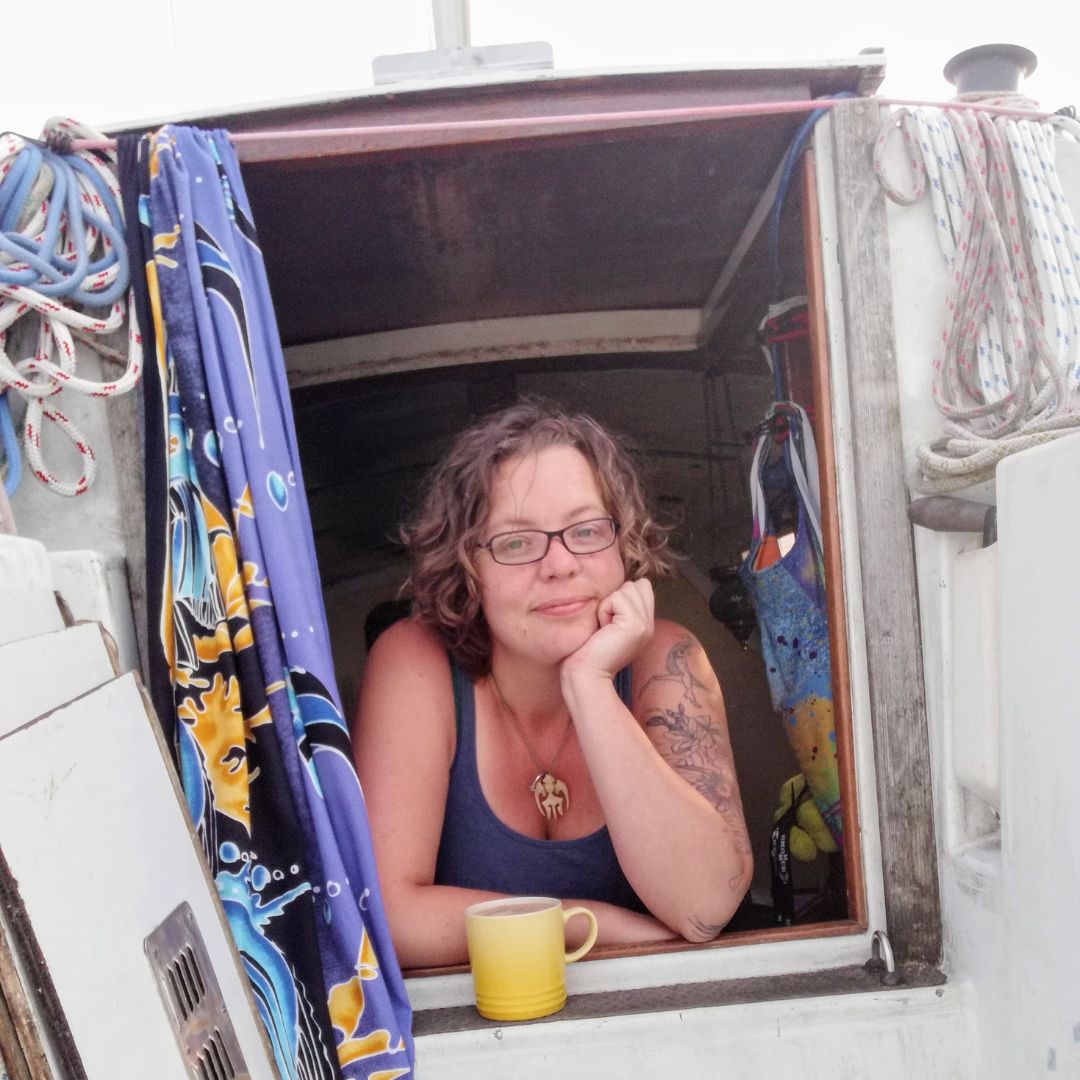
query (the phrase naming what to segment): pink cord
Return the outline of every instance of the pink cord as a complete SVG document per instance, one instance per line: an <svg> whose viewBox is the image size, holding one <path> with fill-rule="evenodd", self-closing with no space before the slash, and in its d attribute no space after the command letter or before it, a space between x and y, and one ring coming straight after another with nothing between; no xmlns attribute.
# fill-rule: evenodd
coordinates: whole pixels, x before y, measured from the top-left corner
<svg viewBox="0 0 1080 1080"><path fill-rule="evenodd" d="M667 108L528 117L513 117L351 127L233 133L229 136L234 145L277 139L313 139L351 136L363 137L459 131L484 131L548 125L581 125L660 121L687 121L806 112L854 101L875 101L881 105L937 108L989 112L999 115L1044 120L1054 114L1048 112L976 102L942 102L872 97L860 98L808 100ZM116 148L116 140L75 139L72 144L75 149L112 150Z"/></svg>

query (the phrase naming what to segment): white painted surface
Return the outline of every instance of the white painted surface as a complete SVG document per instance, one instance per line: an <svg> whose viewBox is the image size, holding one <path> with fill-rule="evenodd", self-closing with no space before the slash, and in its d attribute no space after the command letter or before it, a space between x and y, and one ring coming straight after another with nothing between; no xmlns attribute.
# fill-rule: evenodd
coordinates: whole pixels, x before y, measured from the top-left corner
<svg viewBox="0 0 1080 1080"><path fill-rule="evenodd" d="M828 1077L881 1080L977 1080L970 1049L974 1038L970 987L959 985L888 993L848 995L546 1023L534 1023L423 1037L417 1040L417 1080L471 1080L478 1076L572 1080L595 1080L600 1077L722 1077L726 1080L824 1080Z"/></svg>
<svg viewBox="0 0 1080 1080"><path fill-rule="evenodd" d="M1080 529L1080 434L1006 460L998 468L1002 747L1002 815L1001 846L1008 1027L1001 1034L1002 1078L1057 1074L1080 1077L1080 948L1077 944L1077 912L1080 895L1080 800L1077 796L1077 772L1080 761L1080 665L1077 661L1080 572L1073 541Z"/></svg>
<svg viewBox="0 0 1080 1080"><path fill-rule="evenodd" d="M999 650L997 597L998 545L957 554L954 565L952 650L955 675L952 690L952 746L954 775L960 783L995 809L1000 808L1000 718L998 684Z"/></svg>
<svg viewBox="0 0 1080 1080"><path fill-rule="evenodd" d="M144 937L184 898L191 902L252 1078L274 1078L216 898L182 810L176 786L135 677L129 674L0 739L0 842L20 891L90 1080L187 1079L185 1069L143 948Z"/></svg>
<svg viewBox="0 0 1080 1080"><path fill-rule="evenodd" d="M100 626L94 623L84 624L0 645L0 687L4 688L4 706L0 718L0 737L115 677Z"/></svg>
<svg viewBox="0 0 1080 1080"><path fill-rule="evenodd" d="M74 619L100 622L116 643L119 654L120 673L138 669L138 649L125 560L119 555L106 556L94 551L64 551L51 553L49 559L55 587L68 605Z"/></svg>
<svg viewBox="0 0 1080 1080"><path fill-rule="evenodd" d="M0 534L0 643L64 628L63 621L53 593L53 583L45 546L34 539Z"/></svg>
<svg viewBox="0 0 1080 1080"><path fill-rule="evenodd" d="M1076 794L1076 764L1080 759L1076 613L1080 608L1080 574L1072 548L1080 517L1080 435L1008 459L999 466L996 484L963 493L980 501L998 501L999 539L995 549L983 553L972 535L935 534L916 528L917 559L947 973L973 985L976 1016L975 1063L979 1080L1022 1080L1031 1076L1080 1076L1080 951L1075 943L1077 897L1080 893L1080 860L1076 857L1080 807ZM940 419L931 400L931 364L943 324L947 281L927 202L911 208L889 207L890 244L905 453L909 478L914 476L914 446L940 434ZM1080 147L1061 142L1057 168L1075 206L1080 205ZM996 750L1000 783L1000 818L994 811ZM998 699L998 730L990 721Z"/></svg>
<svg viewBox="0 0 1080 1080"><path fill-rule="evenodd" d="M101 685L115 676L100 627L96 624L87 624L0 644L0 685L3 689L3 706L0 710L0 736L5 735L42 714L91 689ZM7 912L0 910L0 933L5 936L23 986L25 995L47 1058L57 1077L62 1075L51 1033L38 1007L37 995L32 992L33 980L14 944ZM56 611L56 603L49 591L40 601Z"/></svg>

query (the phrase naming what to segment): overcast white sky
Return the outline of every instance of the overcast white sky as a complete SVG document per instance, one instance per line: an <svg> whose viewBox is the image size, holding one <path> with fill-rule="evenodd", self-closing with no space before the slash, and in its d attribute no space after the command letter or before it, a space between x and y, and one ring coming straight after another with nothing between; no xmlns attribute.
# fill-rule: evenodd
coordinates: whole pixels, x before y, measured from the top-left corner
<svg viewBox="0 0 1080 1080"><path fill-rule="evenodd" d="M80 0L51 0L48 23L65 31L49 38L40 32L6 51L0 126L35 135L48 115L66 113L95 126L191 113L228 106L343 92L371 85L371 60L378 54L423 50L434 46L430 0L306 0L285 7L242 0L113 0L90 16ZM976 44L1004 41L1025 45L1039 56L1039 69L1023 88L1045 106L1055 109L1080 97L1072 77L1074 36L1060 18L1050 19L1049 0L1025 5L994 0L979 5L912 0L902 4L843 0L796 3L792 0L749 0L727 4L714 0L638 0L471 0L472 41L475 45L544 40L553 46L557 68L565 70L696 63L847 58L868 46L884 46L889 63L883 93L896 97L945 98L953 93L940 71L952 54Z"/></svg>

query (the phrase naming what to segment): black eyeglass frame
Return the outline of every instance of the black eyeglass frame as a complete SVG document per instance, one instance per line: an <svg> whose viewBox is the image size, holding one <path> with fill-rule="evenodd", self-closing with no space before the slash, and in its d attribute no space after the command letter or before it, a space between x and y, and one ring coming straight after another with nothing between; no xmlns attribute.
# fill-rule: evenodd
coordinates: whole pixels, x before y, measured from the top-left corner
<svg viewBox="0 0 1080 1080"><path fill-rule="evenodd" d="M607 550L616 543L621 527L619 520L609 516L580 520L559 530L525 529L510 530L496 534L485 543L477 544L478 550L486 550L498 565L511 566L529 565L543 560L549 552L552 541L557 537L569 553L576 555L591 555ZM493 545L503 537L519 535L525 533L545 535L546 542L543 552L535 558L523 562L505 563L494 555ZM575 551L568 545L564 534L574 529L593 522L609 522L612 527L612 536L610 541L603 546L586 552Z"/></svg>

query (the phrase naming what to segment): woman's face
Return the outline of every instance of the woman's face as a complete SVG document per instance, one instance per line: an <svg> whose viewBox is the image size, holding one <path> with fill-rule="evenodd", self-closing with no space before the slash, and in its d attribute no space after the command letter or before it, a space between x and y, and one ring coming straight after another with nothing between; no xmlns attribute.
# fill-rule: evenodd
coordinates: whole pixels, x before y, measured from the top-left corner
<svg viewBox="0 0 1080 1080"><path fill-rule="evenodd" d="M493 657L504 651L547 666L557 664L577 650L598 629L597 610L600 601L624 583L625 573L619 543L593 554L574 555L555 537L540 561L521 565L498 565L487 551L478 551L475 562L481 593L481 603L492 637ZM575 523L611 515L602 498L592 468L579 450L569 446L557 445L506 460L497 471L492 491L490 514L481 535L481 543L498 534L519 529L558 530Z"/></svg>

